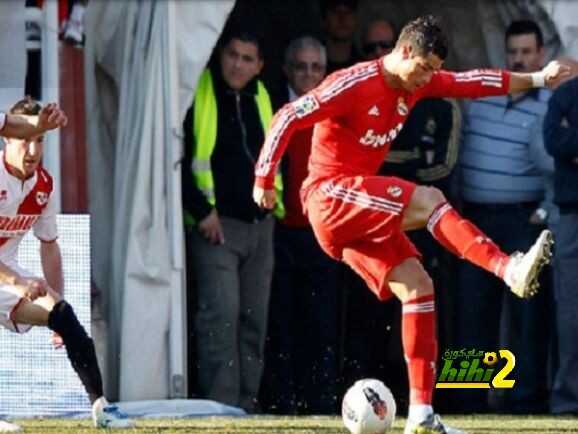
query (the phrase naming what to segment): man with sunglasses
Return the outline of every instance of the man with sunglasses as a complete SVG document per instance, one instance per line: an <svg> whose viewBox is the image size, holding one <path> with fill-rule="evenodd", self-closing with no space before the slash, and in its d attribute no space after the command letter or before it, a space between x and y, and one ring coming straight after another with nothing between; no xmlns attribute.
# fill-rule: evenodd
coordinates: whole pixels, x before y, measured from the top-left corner
<svg viewBox="0 0 578 434"><path fill-rule="evenodd" d="M396 33L393 24L384 18L375 18L368 23L362 37L362 49L363 57L367 60L371 60L385 55L392 51L395 45Z"/></svg>

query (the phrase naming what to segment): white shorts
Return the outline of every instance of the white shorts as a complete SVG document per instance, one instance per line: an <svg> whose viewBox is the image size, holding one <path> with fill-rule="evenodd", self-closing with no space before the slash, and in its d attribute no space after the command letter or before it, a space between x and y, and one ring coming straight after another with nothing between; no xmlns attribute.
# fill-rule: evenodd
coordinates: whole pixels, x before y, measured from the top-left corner
<svg viewBox="0 0 578 434"><path fill-rule="evenodd" d="M14 323L11 318L12 314L24 299L15 292L14 288L10 285L0 285L0 325L16 333L25 333L31 329L31 325ZM22 276L33 277L32 273L29 272L14 264L7 265Z"/></svg>

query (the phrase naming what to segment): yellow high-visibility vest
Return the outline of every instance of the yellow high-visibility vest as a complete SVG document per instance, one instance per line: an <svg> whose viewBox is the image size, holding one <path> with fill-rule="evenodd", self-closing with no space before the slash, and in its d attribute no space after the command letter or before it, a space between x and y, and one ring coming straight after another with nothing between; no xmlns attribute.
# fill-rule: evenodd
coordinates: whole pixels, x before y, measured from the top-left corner
<svg viewBox="0 0 578 434"><path fill-rule="evenodd" d="M200 77L195 95L193 125L193 133L195 140L195 147L192 162L192 173L198 188L204 193L211 205L215 206L214 180L210 160L216 144L218 125L218 108L210 70L206 69ZM264 133L268 131L273 115L271 100L268 92L262 82L258 79L255 100ZM276 207L273 212L277 218L283 218L285 214L282 197L283 187L281 174L277 173L274 184L277 194L277 200ZM190 225L195 224L191 214L185 211L185 224Z"/></svg>

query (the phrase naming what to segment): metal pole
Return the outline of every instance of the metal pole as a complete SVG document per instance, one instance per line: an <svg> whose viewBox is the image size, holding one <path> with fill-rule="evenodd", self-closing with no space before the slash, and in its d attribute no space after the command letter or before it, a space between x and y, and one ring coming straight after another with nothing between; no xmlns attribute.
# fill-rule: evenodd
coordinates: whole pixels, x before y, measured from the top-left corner
<svg viewBox="0 0 578 434"><path fill-rule="evenodd" d="M60 94L59 87L59 58L58 25L58 7L57 0L45 0L43 6L42 35L41 51L42 79L42 99L44 103L51 102L55 102L59 103ZM60 213L61 209L61 170L60 147L60 131L56 130L47 134L45 139L44 156L43 163L53 178L54 182L53 198L57 206L57 212Z"/></svg>
<svg viewBox="0 0 578 434"><path fill-rule="evenodd" d="M178 62L176 44L175 17L177 5L173 0L158 2L167 8L165 17L166 21L163 34L166 43L165 48L168 55L168 62L165 62L165 93L168 97L167 104L168 111L165 144L167 152L166 161L167 202L169 234L171 247L172 270L171 277L171 316L169 344L170 398L186 398L188 386L187 375L187 301L184 259L184 236L181 199L181 178L179 161L181 157L180 123L179 108L178 73Z"/></svg>

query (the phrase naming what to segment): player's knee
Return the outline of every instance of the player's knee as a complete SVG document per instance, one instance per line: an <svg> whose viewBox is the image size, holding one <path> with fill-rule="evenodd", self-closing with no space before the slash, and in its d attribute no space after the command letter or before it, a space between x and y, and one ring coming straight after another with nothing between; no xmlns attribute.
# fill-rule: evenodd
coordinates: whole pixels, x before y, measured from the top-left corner
<svg viewBox="0 0 578 434"><path fill-rule="evenodd" d="M389 285L397 297L402 303L406 303L421 297L432 295L434 292L434 286L432 281L425 271L423 272L416 272L415 277L411 279L411 281L401 285Z"/></svg>
<svg viewBox="0 0 578 434"><path fill-rule="evenodd" d="M447 200L442 192L438 189L434 187L421 187L423 190L422 206L425 212L431 214L435 209L436 207L445 202L447 202Z"/></svg>
<svg viewBox="0 0 578 434"><path fill-rule="evenodd" d="M404 302L406 302L422 297L434 294L434 287L433 282L429 275L425 273L421 273L416 279L413 285L409 288Z"/></svg>
<svg viewBox="0 0 578 434"><path fill-rule="evenodd" d="M447 202L447 200L442 192L438 189L434 187L418 186L413 198L416 202L417 213L421 221L425 224L435 209L441 204Z"/></svg>

